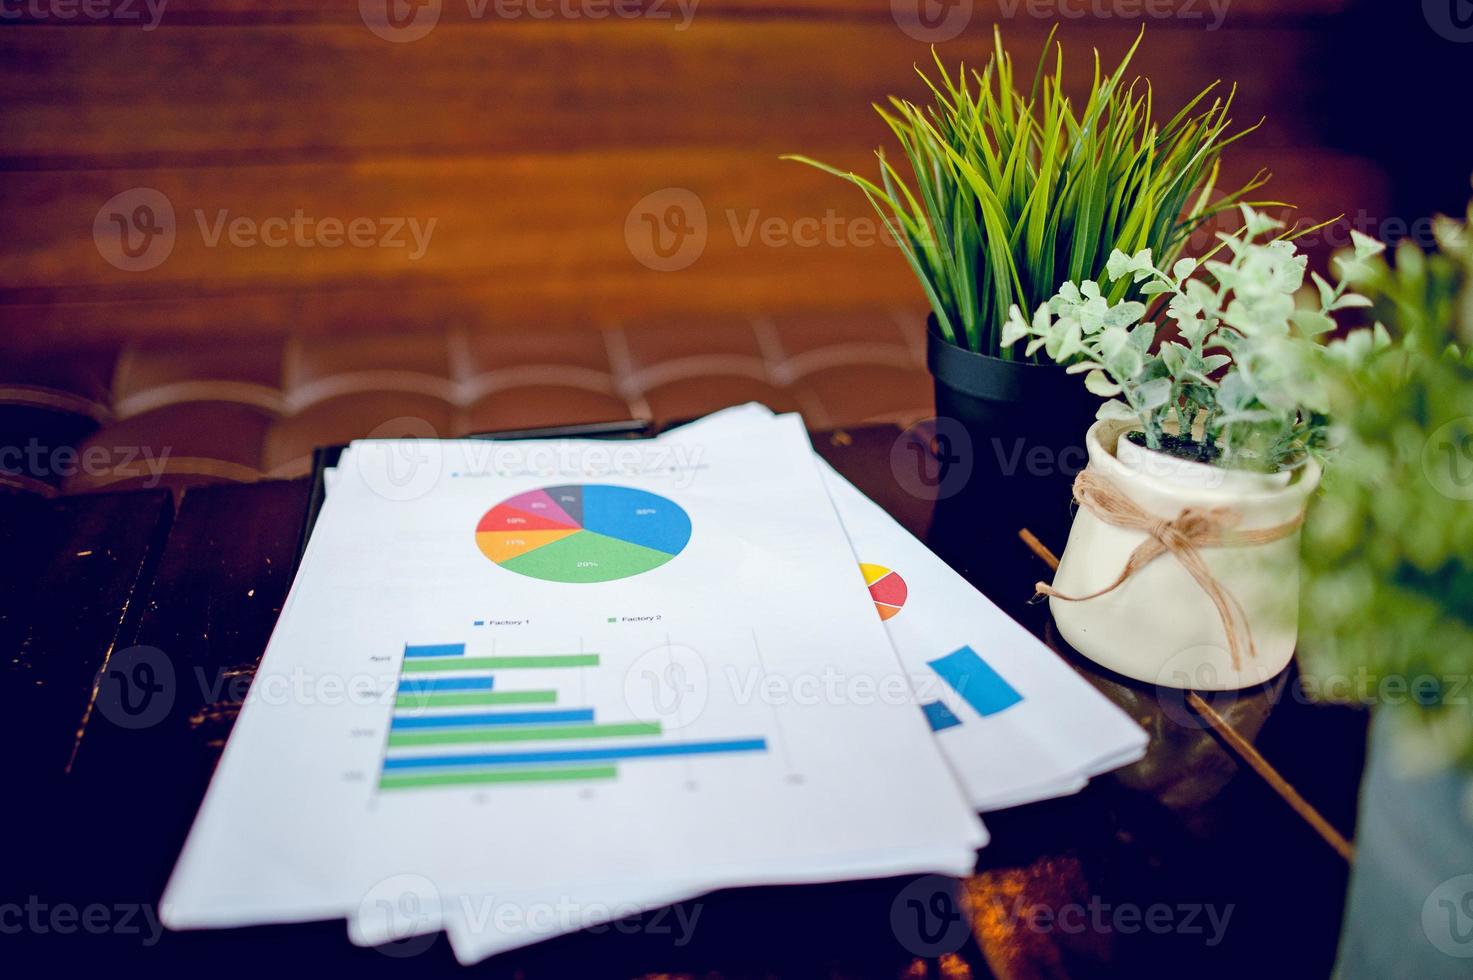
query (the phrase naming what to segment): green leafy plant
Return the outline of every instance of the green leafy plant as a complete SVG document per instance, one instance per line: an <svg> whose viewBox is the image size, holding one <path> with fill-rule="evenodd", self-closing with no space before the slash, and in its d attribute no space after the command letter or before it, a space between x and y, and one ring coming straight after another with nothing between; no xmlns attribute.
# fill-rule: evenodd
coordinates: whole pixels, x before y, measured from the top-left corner
<svg viewBox="0 0 1473 980"><path fill-rule="evenodd" d="M879 183L799 155L786 157L818 168L858 186L879 214L924 289L943 338L968 349L1012 360L1016 349L1002 341L1002 325L1012 304L1032 309L1065 282L1100 278L1111 250L1149 250L1167 264L1180 253L1190 233L1267 181L1266 173L1218 199L1213 199L1222 151L1255 127L1229 136L1231 93L1202 107L1218 83L1208 86L1165 123L1156 121L1150 83L1124 77L1140 36L1113 72L1102 76L1097 52L1089 97L1078 108L1064 93L1062 47L1049 38L1026 95L1017 85L1011 60L995 30L993 54L980 74L961 65L953 76L935 53L936 78L916 69L934 98L927 108L891 96L888 108L874 106L908 158L914 190L879 148ZM1127 280L1110 289L1111 299L1124 299L1131 289Z"/></svg>
<svg viewBox="0 0 1473 980"><path fill-rule="evenodd" d="M1389 349L1351 352L1334 365L1329 388L1338 454L1309 513L1305 529L1300 656L1311 694L1410 709L1419 724L1399 726L1407 764L1427 768L1457 761L1473 766L1473 479L1473 241L1466 224L1440 218L1436 226L1437 249L1427 253L1405 241L1396 250L1394 267L1377 258L1352 271L1355 288L1373 300L1375 314L1388 325L1395 342Z"/></svg>
<svg viewBox="0 0 1473 980"><path fill-rule="evenodd" d="M1179 338L1157 343L1158 323L1146 320L1148 303L1134 300L1109 301L1095 281L1068 282L1029 319L1012 306L1001 338L1004 344L1026 341L1026 354L1042 351L1073 373L1085 373L1085 387L1106 399L1099 417L1138 422L1145 446L1231 467L1273 470L1292 465L1323 446L1328 409L1326 361L1351 357L1367 347L1383 347L1390 341L1383 327L1355 332L1350 339L1326 346L1321 339L1337 327L1331 313L1372 304L1347 288L1346 275L1358 273L1384 248L1380 243L1353 231L1355 253L1337 258L1343 280L1336 286L1311 273L1318 295L1318 306L1297 305L1296 295L1304 284L1307 260L1290 241L1278 238L1260 242L1283 225L1243 204L1244 225L1238 233L1218 235L1229 256L1227 261L1180 258L1166 272L1145 248L1131 255L1115 249L1107 263L1106 278L1116 283L1129 282L1171 320Z"/></svg>

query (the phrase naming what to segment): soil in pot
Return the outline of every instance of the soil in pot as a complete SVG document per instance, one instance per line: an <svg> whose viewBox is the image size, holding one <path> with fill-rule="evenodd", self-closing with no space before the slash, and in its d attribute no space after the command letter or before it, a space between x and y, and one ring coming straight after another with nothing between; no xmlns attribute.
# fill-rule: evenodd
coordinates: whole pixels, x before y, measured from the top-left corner
<svg viewBox="0 0 1473 980"><path fill-rule="evenodd" d="M1215 464L1221 455L1220 447L1170 433L1164 433L1161 438L1161 447L1155 451L1188 461L1210 465ZM1149 449L1144 432L1138 430L1127 433L1125 437L1133 444L1143 449Z"/></svg>
<svg viewBox="0 0 1473 980"><path fill-rule="evenodd" d="M1222 448L1191 438L1184 438L1174 431L1162 432L1160 449L1152 449L1147 446L1144 432L1136 429L1123 434L1116 447L1116 455L1120 462L1134 471L1184 487L1233 489L1243 492L1260 492L1287 486L1293 475L1293 470L1263 471L1221 465Z"/></svg>

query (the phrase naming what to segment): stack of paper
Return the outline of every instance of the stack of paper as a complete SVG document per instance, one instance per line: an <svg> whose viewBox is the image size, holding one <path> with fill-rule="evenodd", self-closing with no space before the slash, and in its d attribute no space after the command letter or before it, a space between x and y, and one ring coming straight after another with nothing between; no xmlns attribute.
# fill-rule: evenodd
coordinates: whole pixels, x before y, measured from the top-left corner
<svg viewBox="0 0 1473 980"><path fill-rule="evenodd" d="M1075 790L1090 776L1141 754L1143 732L813 454L799 419L746 406L643 442L359 442L345 451L275 633L163 901L166 925L183 928L347 918L352 940L371 944L443 928L465 963L634 910L671 904L723 887L969 871L987 835L974 812ZM499 914L503 910L563 909L563 914Z"/></svg>

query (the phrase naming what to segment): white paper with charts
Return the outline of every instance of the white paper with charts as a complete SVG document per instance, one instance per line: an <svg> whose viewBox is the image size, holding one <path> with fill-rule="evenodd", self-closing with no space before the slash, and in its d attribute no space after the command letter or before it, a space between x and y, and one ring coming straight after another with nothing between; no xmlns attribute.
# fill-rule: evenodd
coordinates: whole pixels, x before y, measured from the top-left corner
<svg viewBox="0 0 1473 980"><path fill-rule="evenodd" d="M973 805L984 812L1079 791L1091 778L1142 757L1148 740L1144 730L1033 635L972 586L881 508L820 459L818 464L879 616L884 621L919 704ZM694 422L711 437L743 430L754 437L776 417L762 406L747 405Z"/></svg>
<svg viewBox="0 0 1473 980"><path fill-rule="evenodd" d="M876 614L885 622L923 710L956 774L979 809L993 809L1078 791L1092 776L1140 758L1147 740L1142 729L1074 672L1058 656L1011 619L826 464L820 462L826 484L860 562ZM547 887L523 895L504 891L447 898L442 917L458 959L467 964L597 922L694 898L705 892L698 881L654 882L644 879L614 884ZM741 430L754 435L774 417L758 405L720 412L690 426L709 436ZM361 943L384 941L411 924L380 914L365 916L353 938ZM517 915L498 918L497 913L510 910Z"/></svg>
<svg viewBox="0 0 1473 980"><path fill-rule="evenodd" d="M821 463L827 485L875 601L930 724L972 803L983 812L1078 791L1089 778L1142 757L1148 740L1144 730L1040 641L983 595L826 463Z"/></svg>
<svg viewBox="0 0 1473 980"><path fill-rule="evenodd" d="M755 433L695 432L624 445L593 441L358 443L340 468L259 671L165 895L163 918L173 928L221 926L340 917L356 911L397 875L422 876L447 895L498 888L515 894L562 882L699 881L702 887L969 870L986 834L956 786L906 688L904 675L864 590L799 420L784 417Z"/></svg>

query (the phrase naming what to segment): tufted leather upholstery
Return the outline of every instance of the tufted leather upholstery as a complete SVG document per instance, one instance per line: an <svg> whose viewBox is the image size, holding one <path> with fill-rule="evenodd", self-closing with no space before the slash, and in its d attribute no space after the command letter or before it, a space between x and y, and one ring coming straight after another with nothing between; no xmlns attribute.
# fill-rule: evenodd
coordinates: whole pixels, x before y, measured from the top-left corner
<svg viewBox="0 0 1473 980"><path fill-rule="evenodd" d="M931 406L930 380L924 368L923 311L895 309L848 315L732 316L720 321L648 320L595 327L482 331L454 326L411 333L350 336L302 336L192 341L149 339L104 351L11 354L0 365L0 455L0 484L46 494L305 475L313 448L375 433L455 436L470 432L638 418L669 422L749 400L801 413L812 428L921 417Z"/></svg>

